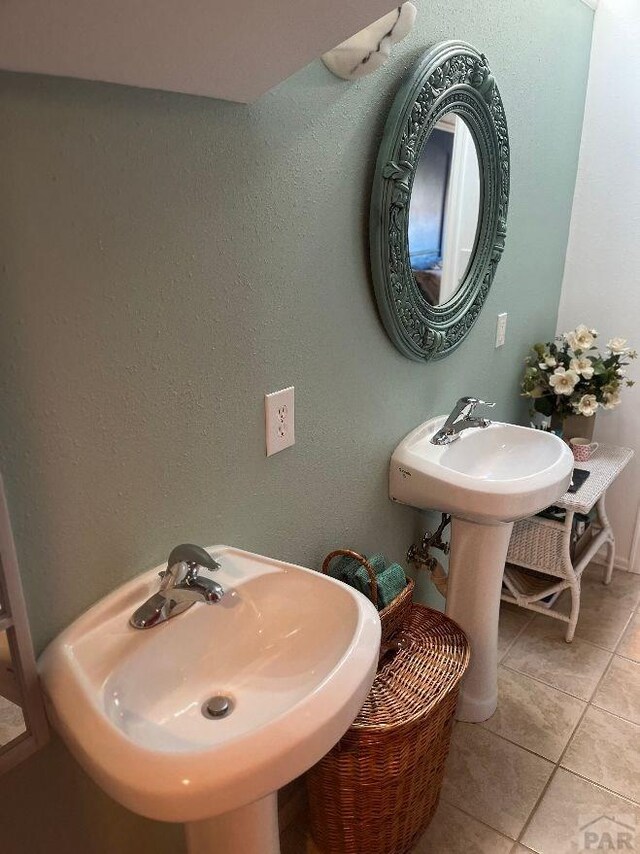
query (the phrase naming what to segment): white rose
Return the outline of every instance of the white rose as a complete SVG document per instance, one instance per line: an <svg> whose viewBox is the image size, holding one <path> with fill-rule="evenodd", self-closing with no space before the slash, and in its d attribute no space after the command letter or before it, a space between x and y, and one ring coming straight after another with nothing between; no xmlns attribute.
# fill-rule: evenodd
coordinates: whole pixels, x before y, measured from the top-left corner
<svg viewBox="0 0 640 854"><path fill-rule="evenodd" d="M583 323L574 330L563 335L572 351L583 351L591 349L594 345L595 337L594 331L589 330Z"/></svg>
<svg viewBox="0 0 640 854"><path fill-rule="evenodd" d="M620 337L614 337L609 340L607 347L613 354L620 355L628 352L630 350L626 345L628 340Z"/></svg>
<svg viewBox="0 0 640 854"><path fill-rule="evenodd" d="M579 414L589 417L593 416L596 412L598 407L598 403L595 395L587 394L582 396L580 400L574 407Z"/></svg>
<svg viewBox="0 0 640 854"><path fill-rule="evenodd" d="M556 395L570 395L575 387L579 380L578 374L572 370L566 370L562 367L558 367L549 379L549 383Z"/></svg>
<svg viewBox="0 0 640 854"><path fill-rule="evenodd" d="M621 400L619 390L611 393L604 393L605 401L603 405L605 409L614 409L620 404Z"/></svg>
<svg viewBox="0 0 640 854"><path fill-rule="evenodd" d="M581 375L584 379L588 380L592 378L594 373L593 363L587 357L571 358L570 365L570 369Z"/></svg>
<svg viewBox="0 0 640 854"><path fill-rule="evenodd" d="M622 378L626 377L627 373L626 369L619 367L616 372L618 376Z"/></svg>

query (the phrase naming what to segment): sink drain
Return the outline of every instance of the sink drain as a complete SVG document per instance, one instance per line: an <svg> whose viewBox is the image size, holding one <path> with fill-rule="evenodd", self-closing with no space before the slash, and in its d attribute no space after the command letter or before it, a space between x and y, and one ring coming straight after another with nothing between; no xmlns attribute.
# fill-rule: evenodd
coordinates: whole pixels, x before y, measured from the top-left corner
<svg viewBox="0 0 640 854"><path fill-rule="evenodd" d="M223 695L216 695L205 701L202 707L202 712L205 717L211 719L217 719L225 717L232 711L233 704L231 698Z"/></svg>

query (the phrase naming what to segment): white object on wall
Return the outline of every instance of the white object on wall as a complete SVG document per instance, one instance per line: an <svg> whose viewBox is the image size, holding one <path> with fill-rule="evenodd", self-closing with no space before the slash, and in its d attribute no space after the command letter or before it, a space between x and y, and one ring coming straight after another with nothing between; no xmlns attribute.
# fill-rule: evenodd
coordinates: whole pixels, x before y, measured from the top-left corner
<svg viewBox="0 0 640 854"><path fill-rule="evenodd" d="M640 266L640 168L638 164L640 145L640 114L634 105L633 93L640 91L640 18L637 0L600 0L595 16L591 62L582 139L557 331L562 332L582 322L597 328L602 346L613 336L626 337L632 346L640 349L640 301L638 297L638 270ZM633 448L637 455L608 493L609 515L616 535L619 566L640 572L640 391L639 386L623 390L621 406L612 412L599 412L596 423L596 438L601 441ZM640 379L639 365L635 361L629 372L630 379Z"/></svg>
<svg viewBox="0 0 640 854"><path fill-rule="evenodd" d="M389 9L388 0L306 0L302 4L296 0L239 0L227 4L197 0L81 0L1 0L0 5L0 69L49 74L209 96L248 104L377 16Z"/></svg>
<svg viewBox="0 0 640 854"><path fill-rule="evenodd" d="M416 7L410 2L406 2L387 14L322 56L323 62L332 73L345 80L354 80L371 73L376 70L388 60L392 46L406 37L413 27L417 12Z"/></svg>
<svg viewBox="0 0 640 854"><path fill-rule="evenodd" d="M497 315L496 332L495 348L499 348L505 345L506 339L506 332L508 316L508 312L502 312Z"/></svg>
<svg viewBox="0 0 640 854"><path fill-rule="evenodd" d="M295 444L294 397L294 386L265 395L266 456L271 456Z"/></svg>

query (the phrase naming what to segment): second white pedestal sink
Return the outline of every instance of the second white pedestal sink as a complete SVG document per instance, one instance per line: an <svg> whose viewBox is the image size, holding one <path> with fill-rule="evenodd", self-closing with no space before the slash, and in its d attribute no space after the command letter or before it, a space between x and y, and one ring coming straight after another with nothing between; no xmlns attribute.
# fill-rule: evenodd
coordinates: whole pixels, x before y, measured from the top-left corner
<svg viewBox="0 0 640 854"><path fill-rule="evenodd" d="M514 521L535 514L558 499L568 488L573 467L573 457L567 445L553 434L509 424L496 422L487 427L466 429L452 444L436 445L430 441L446 420L446 415L428 421L406 436L393 453L390 466L390 496L393 500L422 509L438 510L452 515L451 550L446 612L467 632L471 646L471 663L462 685L457 718L468 721L484 721L492 715L497 705L497 648L500 595L505 560Z"/></svg>
<svg viewBox="0 0 640 854"><path fill-rule="evenodd" d="M50 717L77 760L106 792L131 810L154 819L186 823L190 854L276 854L279 850L275 791L313 765L338 741L359 712L375 676L380 640L380 620L374 607L360 593L320 573L221 545L207 550L222 566L214 575L226 593L216 605L199 604L153 628L139 631L128 624L132 614L158 587L157 568L140 575L93 606L48 646L38 663ZM230 713L214 720L204 714L208 699L215 696L229 697Z"/></svg>

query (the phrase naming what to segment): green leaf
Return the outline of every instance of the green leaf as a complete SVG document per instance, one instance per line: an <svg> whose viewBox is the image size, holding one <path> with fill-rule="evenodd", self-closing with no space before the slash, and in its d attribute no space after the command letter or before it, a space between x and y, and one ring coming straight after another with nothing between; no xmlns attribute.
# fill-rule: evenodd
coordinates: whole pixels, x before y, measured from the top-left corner
<svg viewBox="0 0 640 854"><path fill-rule="evenodd" d="M538 342L532 348L539 358L539 360L543 358L547 350L547 345L542 343Z"/></svg>

